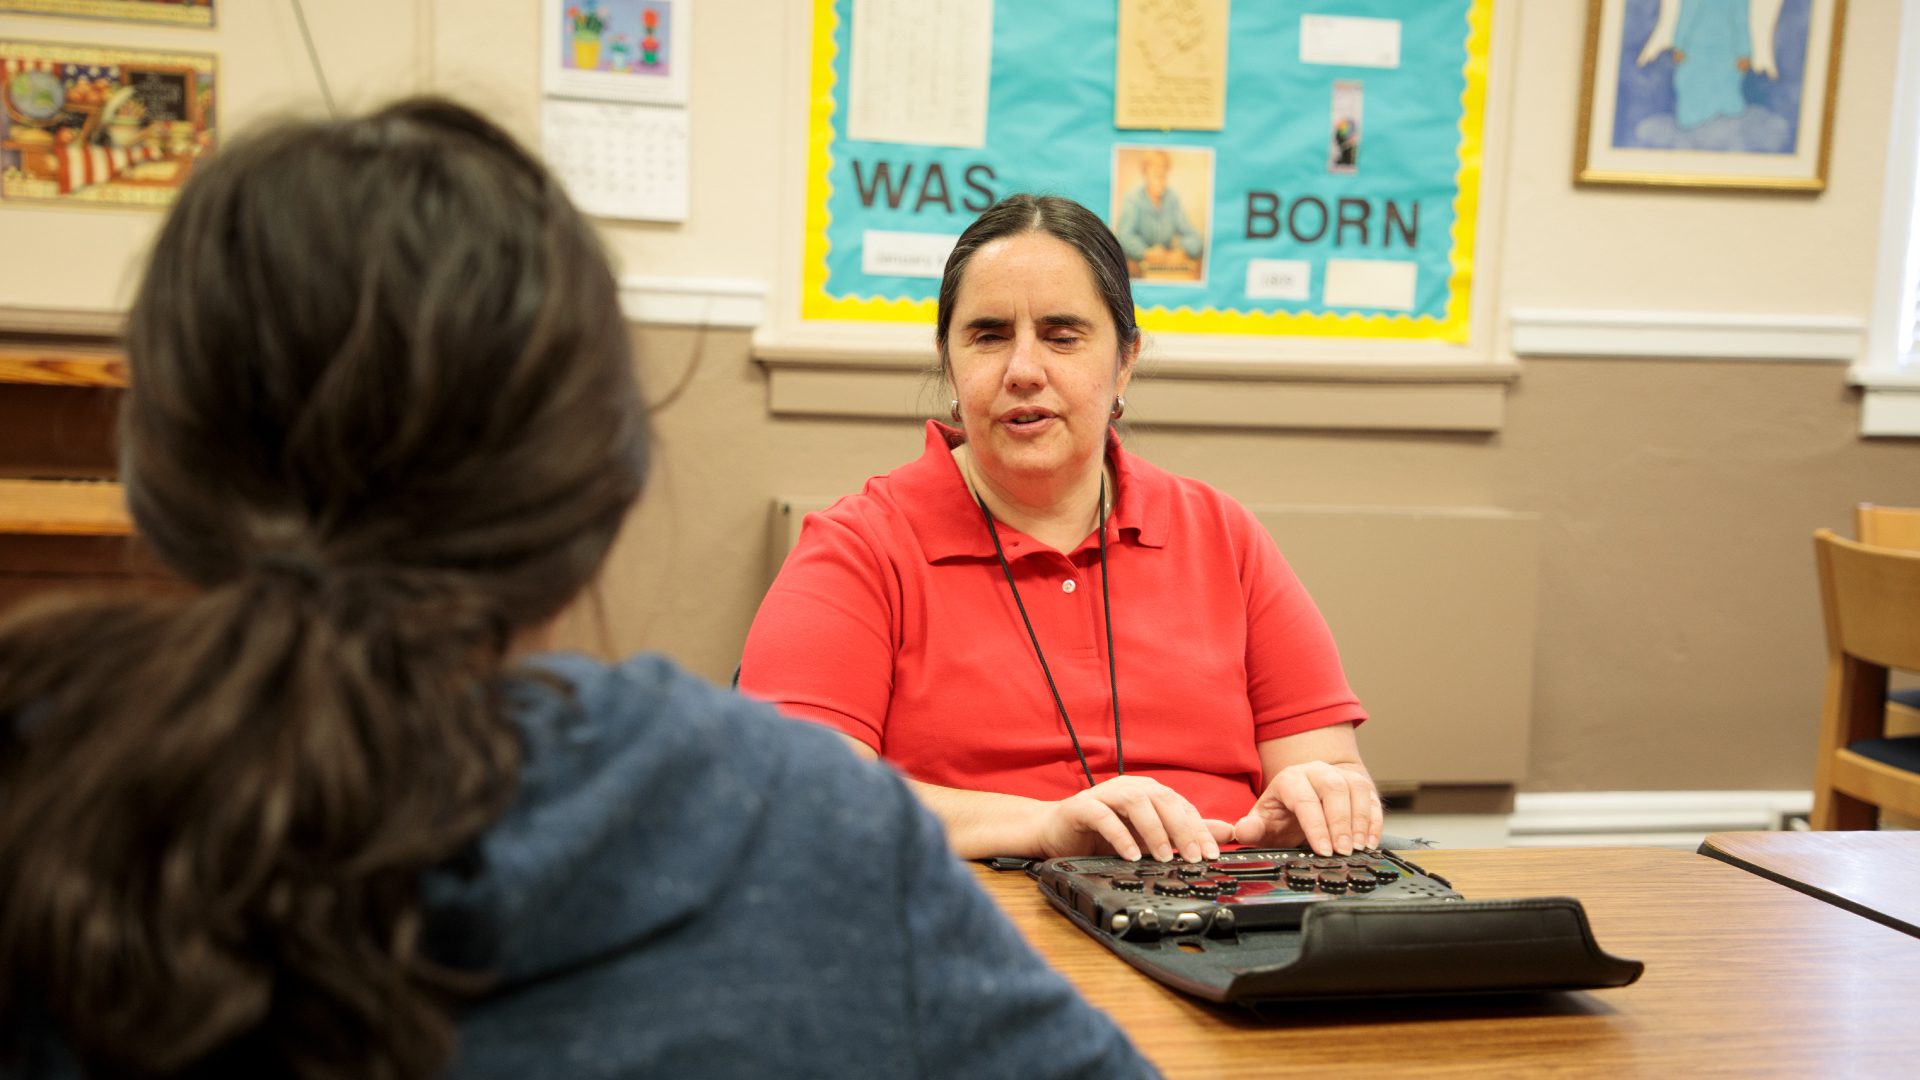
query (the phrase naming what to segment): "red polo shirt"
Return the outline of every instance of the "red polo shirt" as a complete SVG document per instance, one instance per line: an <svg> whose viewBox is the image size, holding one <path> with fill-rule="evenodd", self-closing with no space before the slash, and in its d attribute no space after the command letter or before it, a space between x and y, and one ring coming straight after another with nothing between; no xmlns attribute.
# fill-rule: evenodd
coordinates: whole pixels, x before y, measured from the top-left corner
<svg viewBox="0 0 1920 1080"><path fill-rule="evenodd" d="M962 441L959 431L930 421L923 456L806 519L800 539L758 611L743 653L740 688L793 716L823 723L867 744L909 776L937 785L1058 800L1087 786L983 522L948 448ZM1151 776L1183 793L1205 816L1233 821L1248 812L1262 779L1256 743L1336 723L1364 721L1323 619L1267 534L1244 507L1208 485L1155 468L1109 440L1118 493L1106 526L1121 748L1127 773ZM1116 757L1097 535L1065 555L1001 524L999 531L1019 592L1096 781L1114 777Z"/></svg>

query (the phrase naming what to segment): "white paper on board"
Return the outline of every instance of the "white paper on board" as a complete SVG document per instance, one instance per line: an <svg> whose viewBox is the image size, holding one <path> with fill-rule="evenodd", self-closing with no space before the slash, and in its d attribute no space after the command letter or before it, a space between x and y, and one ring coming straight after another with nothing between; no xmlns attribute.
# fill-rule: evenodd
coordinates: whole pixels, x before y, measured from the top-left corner
<svg viewBox="0 0 1920 1080"><path fill-rule="evenodd" d="M1321 15L1302 15L1300 22L1300 63L1307 64L1385 68L1397 68L1400 64L1402 22L1394 19Z"/></svg>
<svg viewBox="0 0 1920 1080"><path fill-rule="evenodd" d="M1329 308L1376 308L1411 311L1415 305L1418 264L1411 261L1389 260L1351 260L1329 259L1326 264L1322 303Z"/></svg>
<svg viewBox="0 0 1920 1080"><path fill-rule="evenodd" d="M1245 294L1251 299L1305 301L1310 299L1312 277L1311 264L1303 260L1280 260L1255 258L1249 260Z"/></svg>
<svg viewBox="0 0 1920 1080"><path fill-rule="evenodd" d="M871 276L893 276L938 279L943 276L945 263L958 239L958 235L951 235L874 230L866 230L862 239L862 273Z"/></svg>
<svg viewBox="0 0 1920 1080"><path fill-rule="evenodd" d="M985 146L994 8L992 0L854 0L847 137L856 140L977 148Z"/></svg>

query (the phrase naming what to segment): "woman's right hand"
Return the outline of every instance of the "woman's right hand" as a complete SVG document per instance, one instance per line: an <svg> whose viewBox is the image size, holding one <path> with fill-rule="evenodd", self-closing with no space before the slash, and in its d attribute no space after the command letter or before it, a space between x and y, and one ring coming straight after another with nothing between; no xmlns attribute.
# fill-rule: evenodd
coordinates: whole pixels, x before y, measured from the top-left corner
<svg viewBox="0 0 1920 1080"><path fill-rule="evenodd" d="M1191 803L1175 791L1150 778L1121 775L1047 806L1039 825L1041 852L1047 858L1109 852L1132 861L1146 855L1168 862L1176 853L1189 862L1219 857L1219 844L1231 836L1233 827L1227 822L1204 819Z"/></svg>

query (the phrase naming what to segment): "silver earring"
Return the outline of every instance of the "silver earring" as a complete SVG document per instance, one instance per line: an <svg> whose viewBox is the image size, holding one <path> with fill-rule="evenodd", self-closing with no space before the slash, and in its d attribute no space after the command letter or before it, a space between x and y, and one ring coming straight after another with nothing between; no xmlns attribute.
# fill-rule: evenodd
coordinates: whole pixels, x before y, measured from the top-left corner
<svg viewBox="0 0 1920 1080"><path fill-rule="evenodd" d="M1117 396L1111 410L1111 419L1116 421L1122 418L1126 409L1126 404L1123 396Z"/></svg>
<svg viewBox="0 0 1920 1080"><path fill-rule="evenodd" d="M956 425L962 422L960 404L957 399L950 400L950 415L952 420Z"/></svg>

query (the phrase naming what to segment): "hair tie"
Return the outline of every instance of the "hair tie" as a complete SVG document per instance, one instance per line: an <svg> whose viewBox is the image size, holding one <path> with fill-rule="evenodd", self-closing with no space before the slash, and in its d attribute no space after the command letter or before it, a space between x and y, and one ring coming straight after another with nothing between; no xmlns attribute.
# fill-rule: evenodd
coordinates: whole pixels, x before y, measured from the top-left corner
<svg viewBox="0 0 1920 1080"><path fill-rule="evenodd" d="M306 555L286 549L275 549L254 553L248 560L249 568L256 573L289 578L309 586L318 586L325 576L325 568L317 561Z"/></svg>

